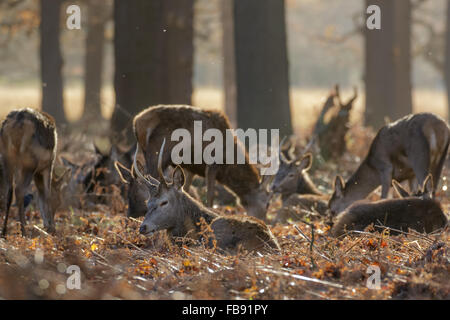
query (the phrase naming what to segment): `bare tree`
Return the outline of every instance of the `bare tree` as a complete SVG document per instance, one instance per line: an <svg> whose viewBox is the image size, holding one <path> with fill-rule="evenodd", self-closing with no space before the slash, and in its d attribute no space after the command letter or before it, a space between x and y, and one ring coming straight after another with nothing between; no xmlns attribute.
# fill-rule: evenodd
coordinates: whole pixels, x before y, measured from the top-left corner
<svg viewBox="0 0 450 320"><path fill-rule="evenodd" d="M449 123L450 121L450 0L447 3L446 23L445 44L445 65L444 72L445 82L447 94L447 116Z"/></svg>
<svg viewBox="0 0 450 320"><path fill-rule="evenodd" d="M285 13L285 6L284 1L261 0L230 0L223 1L222 13L224 32L223 42L224 54L224 65L225 99L226 111L234 126L242 128L279 128L281 135L288 135L292 133L289 94L289 83L286 32Z"/></svg>
<svg viewBox="0 0 450 320"><path fill-rule="evenodd" d="M178 1L174 0L135 0L131 2L120 0L115 0L114 5L115 35L115 75L114 82L116 94L116 106L110 123L114 132L130 131L133 116L146 107L157 104L183 103L190 104L192 92L193 44L193 0Z"/></svg>
<svg viewBox="0 0 450 320"><path fill-rule="evenodd" d="M386 119L395 120L407 114L412 112L411 57L411 5L410 0L385 1L381 0L366 0L366 8L373 3L381 8L381 30L373 30L365 29L365 72L366 94L366 105L365 118L366 124L378 129L384 124Z"/></svg>
<svg viewBox="0 0 450 320"><path fill-rule="evenodd" d="M40 56L41 70L42 92L42 110L48 113L54 117L58 125L66 122L63 101L63 87L62 70L63 62L60 45L60 12L62 0L41 0L41 4L40 43Z"/></svg>
<svg viewBox="0 0 450 320"><path fill-rule="evenodd" d="M109 16L109 2L92 0L87 1L88 9L87 33L86 40L85 67L84 98L84 104L83 119L101 119L101 93L102 83L104 44L105 39L104 38L105 24Z"/></svg>

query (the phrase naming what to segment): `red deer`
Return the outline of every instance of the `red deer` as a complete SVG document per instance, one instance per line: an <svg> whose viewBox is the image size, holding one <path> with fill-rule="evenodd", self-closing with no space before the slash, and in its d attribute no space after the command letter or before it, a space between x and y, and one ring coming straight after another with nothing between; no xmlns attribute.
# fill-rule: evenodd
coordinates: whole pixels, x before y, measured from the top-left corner
<svg viewBox="0 0 450 320"><path fill-rule="evenodd" d="M146 203L150 195L144 181L138 177L134 168L134 165L129 169L119 162L115 161L114 165L115 165L116 170L119 175L121 180L124 184L128 185L127 195L128 199L128 204L127 217L131 217L135 218L140 217L145 215L147 211ZM198 199L199 197L195 189L192 185L188 192L193 198ZM140 172L144 171L141 167Z"/></svg>
<svg viewBox="0 0 450 320"><path fill-rule="evenodd" d="M200 223L202 220L209 225L217 242L217 247L226 251L235 252L241 248L250 251L259 250L264 251L269 248L280 249L276 240L265 223L260 220L250 216L241 215L229 216L221 216L210 209L205 207L183 190L185 179L183 170L179 165L172 171L172 179L168 182L164 176L162 168L163 151L165 143L164 138L158 158L158 166L159 180L148 174L145 178L140 171L135 158L134 165L137 174L145 183L150 195L147 205L147 212L144 220L140 227L140 234L149 235L160 230L166 230L172 237L183 237L187 236L196 239L201 239L201 227Z"/></svg>
<svg viewBox="0 0 450 320"><path fill-rule="evenodd" d="M61 186L62 178L57 180L53 173L53 169L57 144L57 135L55 121L46 113L27 108L10 112L2 123L0 131L0 153L3 157L2 165L4 178L3 183L2 197L4 201L2 209L5 213L5 218L3 228L3 236L6 236L8 216L12 198L12 193L14 188L21 226L22 235L25 235L24 195L33 178L38 194L38 204L43 220L44 227L51 233L55 232L54 214L60 201L59 194L51 191Z"/></svg>
<svg viewBox="0 0 450 320"><path fill-rule="evenodd" d="M291 195L295 193L302 194L306 194L323 195L316 187L310 178L307 171L311 168L312 162L312 154L308 153L300 157L299 159L287 160L284 155L280 152L280 164L272 185L272 191L276 193L280 193L283 199L284 200Z"/></svg>
<svg viewBox="0 0 450 320"><path fill-rule="evenodd" d="M208 111L194 107L181 105L159 105L148 108L140 113L134 118L133 125L134 131L139 147L143 151L146 161L147 171L152 177L157 174L156 164L150 160L158 153L158 148L164 139L168 140L168 149L171 150L178 143L170 140L173 132L177 129L183 128L189 131L194 138L194 121L202 121L203 130L216 129L220 131L225 138L226 131L230 129L230 124L227 117L223 113L216 111ZM229 188L240 200L240 204L247 209L248 214L265 220L266 211L271 196L268 190L269 178L261 179L256 167L249 163L248 154L240 149L245 155L245 164L240 164L217 164L208 165L202 160L200 164L194 164L194 160L189 164L181 163L182 168L192 173L206 178L207 190L207 205L212 207L215 180ZM162 160L163 171L168 165L172 165L171 152L167 152ZM234 136L234 148L243 148ZM192 147L191 154L193 159L195 152L192 140ZM208 145L205 141L202 150ZM225 153L223 151L225 163Z"/></svg>
<svg viewBox="0 0 450 320"><path fill-rule="evenodd" d="M368 154L354 174L345 183L341 177L337 176L335 181L334 192L329 202L329 206L332 214L337 214L357 200L363 199L378 186L382 185L382 199L387 197L392 178L400 182L406 180L413 181L415 177L421 186L430 172L433 176L433 186L437 187L448 150L450 141L450 130L446 122L436 115L429 113L418 113L409 115L381 128L372 142Z"/></svg>
<svg viewBox="0 0 450 320"><path fill-rule="evenodd" d="M337 216L336 221L332 228L331 232L333 236L338 237L346 233L346 231L355 230L362 231L370 225L387 227L393 229L391 233L395 234L399 231L406 231L410 228L420 232L430 233L436 230L446 227L447 223L447 218L443 212L439 203L432 198L434 189L432 175L430 174L426 179L420 192L414 196L410 196L408 192L402 188L400 184L394 180L392 185L402 197L406 196L405 198L397 199L385 199L371 203L365 200L358 201Z"/></svg>
<svg viewBox="0 0 450 320"><path fill-rule="evenodd" d="M279 168L272 185L272 192L281 194L283 204L283 208L279 211L276 220L281 223L286 221L292 211L292 208L299 207L308 210L312 209L322 215L324 215L328 208L328 204L329 196L320 192L314 184L308 174L308 170L312 167L312 154L308 153L292 159L287 159L285 155L280 151L279 156L280 164ZM289 150L286 153L293 157L294 153ZM280 150L284 148L282 141Z"/></svg>

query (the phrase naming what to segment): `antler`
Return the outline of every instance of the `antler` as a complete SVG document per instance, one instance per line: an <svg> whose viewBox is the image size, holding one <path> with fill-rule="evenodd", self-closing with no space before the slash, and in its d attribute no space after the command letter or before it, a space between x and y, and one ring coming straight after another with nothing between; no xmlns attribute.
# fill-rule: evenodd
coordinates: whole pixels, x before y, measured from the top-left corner
<svg viewBox="0 0 450 320"><path fill-rule="evenodd" d="M158 168L159 178L166 184L167 184L167 180L165 178L164 173L162 167L162 159L165 143L166 141L164 137L160 150L158 157L158 165L157 170Z"/></svg>
<svg viewBox="0 0 450 320"><path fill-rule="evenodd" d="M353 87L354 91L354 94L352 98L347 102L347 105L351 105L356 99L358 96L358 91L356 86Z"/></svg>
<svg viewBox="0 0 450 320"><path fill-rule="evenodd" d="M133 162L133 166L136 173L138 177L144 181L148 186L153 187L158 187L160 183L157 179L153 178L150 174L149 176L152 181L151 181L144 176L139 170L137 163L137 156L139 149L139 142L136 147L136 149Z"/></svg>
<svg viewBox="0 0 450 320"><path fill-rule="evenodd" d="M287 138L287 136L284 136L280 144L279 151L278 149L279 153L279 158L281 163L283 163L288 162L288 161L282 152L282 147L284 144Z"/></svg>
<svg viewBox="0 0 450 320"><path fill-rule="evenodd" d="M340 89L338 84L336 84L335 87L335 95L337 99L340 106L344 106L343 105L340 95Z"/></svg>

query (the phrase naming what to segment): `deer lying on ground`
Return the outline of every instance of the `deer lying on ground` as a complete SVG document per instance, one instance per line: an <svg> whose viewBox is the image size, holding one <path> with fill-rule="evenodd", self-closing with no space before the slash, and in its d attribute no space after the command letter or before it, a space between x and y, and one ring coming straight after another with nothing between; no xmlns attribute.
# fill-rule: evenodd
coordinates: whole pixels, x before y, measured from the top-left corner
<svg viewBox="0 0 450 320"><path fill-rule="evenodd" d="M333 236L338 237L346 233L346 231L355 230L362 231L370 225L387 227L392 229L391 233L396 235L397 231L406 231L410 228L420 232L430 233L436 230L443 228L447 225L447 218L443 212L439 203L433 199L433 181L431 173L425 180L421 190L415 196L411 196L397 181L393 180L393 185L398 194L404 198L398 199L386 199L370 203L364 200L355 203L338 215L331 231Z"/></svg>
<svg viewBox="0 0 450 320"><path fill-rule="evenodd" d="M227 216L221 216L203 205L184 191L185 177L182 167L178 166L172 171L172 179L168 182L164 176L162 166L165 138L162 144L158 157L158 166L159 180L149 175L145 176L140 172L135 155L134 167L137 175L145 184L150 194L147 204L147 212L144 220L140 227L140 234L149 235L160 230L166 230L172 237L190 237L194 239L202 238L201 221L205 222L213 232L217 247L226 251L235 252L241 248L249 251L260 250L264 251L268 248L281 249L265 223L253 217L243 215Z"/></svg>
<svg viewBox="0 0 450 320"><path fill-rule="evenodd" d="M16 203L18 208L22 234L25 235L25 215L24 200L25 192L33 178L38 194L38 204L46 231L51 233L55 232L54 214L61 201L58 190L68 171L57 178L53 173L53 169L57 144L57 135L55 122L52 117L45 113L27 108L10 112L2 123L0 131L0 152L3 156L1 165L3 170L2 193L3 204L1 209L5 212L5 217L2 235L6 236L8 219L12 198L13 186L15 191Z"/></svg>
<svg viewBox="0 0 450 320"><path fill-rule="evenodd" d="M281 194L283 204L283 208L279 211L276 220L281 223L286 221L290 214L292 207L299 207L308 210L312 209L322 215L328 210L328 202L329 196L320 192L309 177L308 172L312 164L312 154L308 153L293 159L287 159L285 155L280 151L279 155L280 165L272 186L272 192ZM293 155L293 152L287 151L288 154ZM283 141L282 146L279 150L283 150Z"/></svg>
<svg viewBox="0 0 450 320"><path fill-rule="evenodd" d="M170 151L177 142L169 141L173 131L182 128L187 129L194 138L194 121L202 121L202 127L205 131L211 128L219 130L225 138L226 130L230 130L230 124L227 118L223 113L215 111L206 111L195 107L180 105L160 105L147 108L135 117L133 123L134 131L139 147L143 151L146 161L147 171L152 177L158 173L156 165L151 159L158 153L158 147L165 138L168 142L168 147ZM249 163L248 155L234 136L234 148L240 150L245 156L245 164L226 164L225 156L226 152L223 152L223 164L216 164L208 165L202 161L200 164L194 164L194 161L190 161L191 164L180 163L182 168L192 173L206 178L207 190L207 206L212 206L214 194L214 186L216 181L229 188L240 200L240 204L247 210L248 214L264 220L271 195L268 190L269 178L261 179L256 167ZM173 165L171 158L171 152L167 152L162 160L162 167L163 171L168 165ZM195 151L192 140L191 160L193 160ZM208 144L204 142L202 150Z"/></svg>
<svg viewBox="0 0 450 320"><path fill-rule="evenodd" d="M429 113L421 113L409 115L381 128L372 142L368 154L354 174L345 183L340 176L336 176L334 192L329 201L329 207L333 215L340 212L357 200L363 199L378 186L382 186L382 199L387 197L392 178L400 182L406 180L413 181L415 177L419 185L423 185L425 179L430 172L433 176L433 186L437 187L448 150L450 141L450 130L446 122L436 115Z"/></svg>

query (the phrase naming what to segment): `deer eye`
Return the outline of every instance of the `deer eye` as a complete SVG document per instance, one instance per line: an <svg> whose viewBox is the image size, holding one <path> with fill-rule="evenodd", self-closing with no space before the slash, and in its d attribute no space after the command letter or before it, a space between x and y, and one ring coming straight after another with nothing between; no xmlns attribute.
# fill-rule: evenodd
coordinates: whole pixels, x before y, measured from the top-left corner
<svg viewBox="0 0 450 320"><path fill-rule="evenodd" d="M160 203L160 206L164 206L168 204L168 201L162 201L164 202Z"/></svg>

